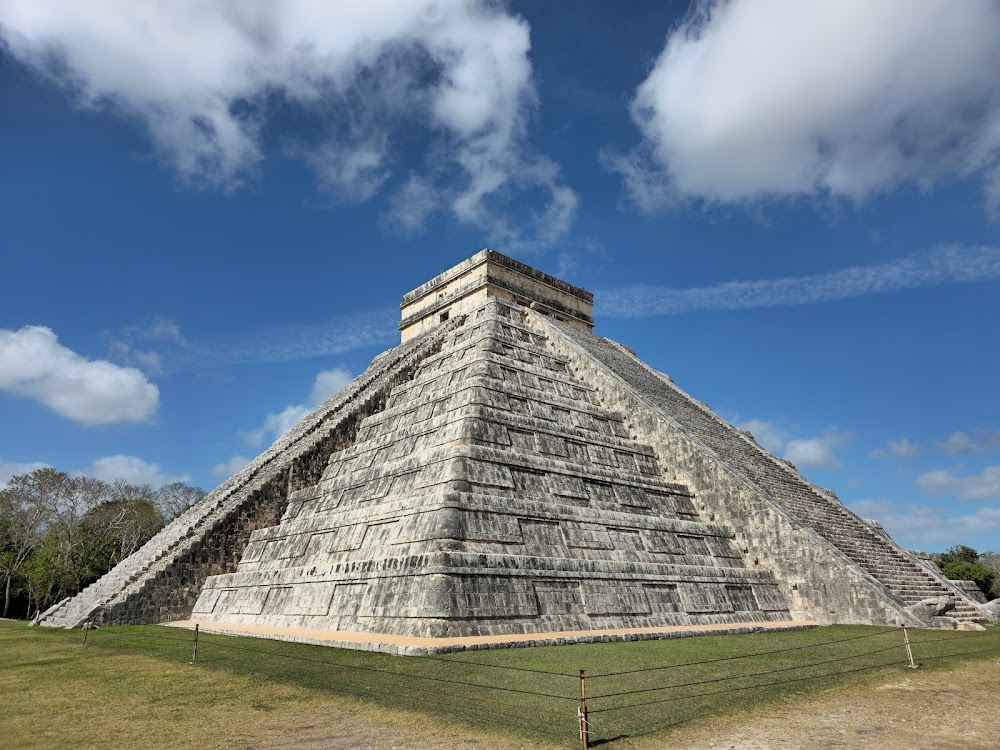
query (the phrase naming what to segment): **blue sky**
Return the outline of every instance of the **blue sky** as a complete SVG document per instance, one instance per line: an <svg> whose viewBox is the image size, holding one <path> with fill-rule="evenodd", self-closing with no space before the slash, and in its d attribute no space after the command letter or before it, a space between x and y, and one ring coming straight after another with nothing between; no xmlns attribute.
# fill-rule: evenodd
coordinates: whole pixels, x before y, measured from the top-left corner
<svg viewBox="0 0 1000 750"><path fill-rule="evenodd" d="M597 332L633 346L641 357L866 516L879 518L903 545L934 550L957 543L1000 549L1000 75L1000 7L981 1L627 3L376 2L351 3L63 2L5 0L0 6L0 477L41 466L157 484L177 480L212 488L397 340L400 295L486 246L595 291Z"/></svg>

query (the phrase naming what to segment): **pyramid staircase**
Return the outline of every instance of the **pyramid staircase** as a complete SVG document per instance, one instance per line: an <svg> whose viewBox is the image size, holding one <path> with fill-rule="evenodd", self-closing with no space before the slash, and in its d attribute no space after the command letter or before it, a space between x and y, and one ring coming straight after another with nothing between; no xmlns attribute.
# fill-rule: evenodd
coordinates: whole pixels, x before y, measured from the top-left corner
<svg viewBox="0 0 1000 750"><path fill-rule="evenodd" d="M383 408L389 391L397 383L412 377L417 362L439 348L445 329L427 333L378 356L366 372L274 443L270 448L199 502L168 524L146 544L76 596L61 601L36 617L33 624L49 627L78 627L87 621L97 624L134 624L167 622L189 616L206 577L235 570L253 529L274 525L285 511L289 489L316 482L330 454L353 441L361 417Z"/></svg>
<svg viewBox="0 0 1000 750"><path fill-rule="evenodd" d="M439 637L713 623L788 620L788 606L769 570L750 569L732 543L733 529L701 520L685 487L665 481L652 449L631 439L619 414L601 407L595 390L570 372L566 360L550 351L543 337L523 325L523 309L493 299L448 333L440 352L423 361L414 379L395 387L384 410L363 420L355 444L332 456L319 484L293 493L281 524L254 532L237 572L208 579L192 615L199 621Z"/></svg>
<svg viewBox="0 0 1000 750"><path fill-rule="evenodd" d="M169 523L134 554L119 563L106 574L73 597L65 599L38 616L35 623L51 627L78 627L88 620L108 602L137 582L143 579L157 562L188 539L200 533L205 526L224 517L221 507L221 498L217 497L203 500Z"/></svg>
<svg viewBox="0 0 1000 750"><path fill-rule="evenodd" d="M969 599L942 576L936 575L905 551L841 504L836 498L812 485L788 464L765 451L747 433L732 426L717 416L704 404L691 397L676 386L665 376L648 367L627 349L614 342L554 321L544 320L542 324L552 326L616 375L649 403L770 499L825 539L885 587L906 606L931 597L950 596L956 599L956 608L948 615L965 620L979 620L983 615Z"/></svg>
<svg viewBox="0 0 1000 750"><path fill-rule="evenodd" d="M590 333L592 294L486 249L404 296L401 329L404 343L375 358L368 370L229 480L90 587L38 616L41 625L71 627L84 623L139 624L194 617L201 621L426 636L454 636L785 620L792 614L839 622L897 622L907 620L906 605L945 594L958 600L957 618L976 619L979 611L962 592L753 441L641 362L625 347Z"/></svg>

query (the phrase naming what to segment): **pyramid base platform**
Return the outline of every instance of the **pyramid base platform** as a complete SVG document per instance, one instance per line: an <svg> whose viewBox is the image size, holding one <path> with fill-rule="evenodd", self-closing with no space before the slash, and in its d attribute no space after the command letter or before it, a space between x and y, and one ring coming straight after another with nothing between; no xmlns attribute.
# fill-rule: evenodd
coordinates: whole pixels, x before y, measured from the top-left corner
<svg viewBox="0 0 1000 750"><path fill-rule="evenodd" d="M193 629L197 625L200 633L242 636L403 655L422 655L509 648L564 645L586 643L661 640L706 635L745 634L765 632L809 629L820 626L816 621L804 620L690 625L627 629L623 628L444 638L414 637L386 634L241 624L229 624L188 620L170 623L167 627Z"/></svg>

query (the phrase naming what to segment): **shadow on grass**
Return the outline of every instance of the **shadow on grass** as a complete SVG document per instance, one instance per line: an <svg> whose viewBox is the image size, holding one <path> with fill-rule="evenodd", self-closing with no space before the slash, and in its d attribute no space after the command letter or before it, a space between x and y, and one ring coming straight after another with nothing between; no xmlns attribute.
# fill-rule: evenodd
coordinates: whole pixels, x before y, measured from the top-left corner
<svg viewBox="0 0 1000 750"><path fill-rule="evenodd" d="M577 707L579 667L587 667L588 684L600 689L587 701L605 709L591 714L592 746L610 746L621 741L668 731L693 721L753 708L788 697L869 681L900 672L904 653L900 629L863 626L834 626L820 630L635 642L481 651L425 659L304 644L201 633L196 667L222 673L268 679L337 697L348 697L383 708L412 710L451 723L571 746L578 743ZM172 663L191 662L193 634L150 625L98 629L90 632L87 649L139 654ZM1000 629L992 628L986 633L910 631L916 658L934 667L993 654L1000 650ZM39 635L79 646L80 632L58 632ZM831 664L842 661L846 669L831 672ZM715 685L708 693L697 686Z"/></svg>

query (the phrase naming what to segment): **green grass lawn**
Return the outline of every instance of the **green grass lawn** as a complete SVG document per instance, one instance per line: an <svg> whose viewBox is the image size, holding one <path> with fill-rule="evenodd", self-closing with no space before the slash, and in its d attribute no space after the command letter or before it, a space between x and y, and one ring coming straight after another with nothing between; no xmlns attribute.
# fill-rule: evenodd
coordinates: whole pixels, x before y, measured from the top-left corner
<svg viewBox="0 0 1000 750"><path fill-rule="evenodd" d="M837 626L809 630L652 641L479 651L431 658L402 657L275 641L201 634L197 665L191 665L191 632L154 626L106 628L91 632L84 648L80 630L31 629L22 623L0 622L0 745L7 747L247 747L239 741L301 722L303 716L330 716L341 710L379 722L403 721L427 729L461 727L533 743L579 746L575 733L580 669L586 670L593 743L613 745L616 738L643 736L676 726L835 686L844 686L892 673L908 673L900 628ZM1000 653L1000 627L982 633L909 630L916 659L925 670Z"/></svg>

